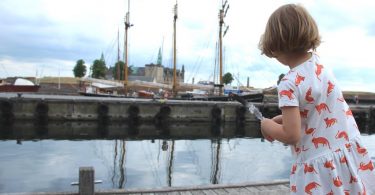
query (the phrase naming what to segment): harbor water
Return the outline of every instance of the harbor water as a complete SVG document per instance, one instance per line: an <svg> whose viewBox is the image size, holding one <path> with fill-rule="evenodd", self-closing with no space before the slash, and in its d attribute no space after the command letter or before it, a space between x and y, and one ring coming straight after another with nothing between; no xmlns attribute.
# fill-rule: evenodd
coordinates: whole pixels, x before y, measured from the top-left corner
<svg viewBox="0 0 375 195"><path fill-rule="evenodd" d="M14 129L6 135L1 135L0 146L0 193L19 192L46 192L77 191L79 187L70 184L78 180L79 167L92 166L95 170L95 179L103 182L95 185L95 190L109 189L161 188L166 187L197 186L211 184L231 184L258 181L268 181L276 179L287 179L290 173L291 157L290 148L279 142L270 143L260 138L259 126L255 125L245 126L244 132L237 134L238 130L233 126L219 128L218 133L212 133L212 126L205 124L198 127L191 127L189 136L166 134L158 134L159 136L145 136L145 132L153 129L144 130L141 126L136 134L131 136L117 136L110 134L117 129L113 126L107 134L99 136L89 136L88 132L82 133L70 125L71 131L82 136L58 136L52 128L44 132L38 132L34 135L19 132L36 131L32 129ZM375 158L375 135L362 135L371 156ZM170 132L174 132L172 128L188 129L189 125L181 127L171 127ZM200 132L199 136L193 136L192 132ZM202 133L203 129L207 129L208 134ZM249 133L250 131L259 132L255 134ZM153 131L157 131L156 127Z"/></svg>

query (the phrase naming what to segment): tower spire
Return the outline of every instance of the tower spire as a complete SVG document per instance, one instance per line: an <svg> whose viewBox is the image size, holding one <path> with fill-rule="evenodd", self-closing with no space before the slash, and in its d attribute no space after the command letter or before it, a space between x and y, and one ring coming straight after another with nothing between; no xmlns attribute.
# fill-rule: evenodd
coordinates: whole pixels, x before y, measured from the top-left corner
<svg viewBox="0 0 375 195"><path fill-rule="evenodd" d="M157 64L162 65L162 59L161 48L159 48L158 57L156 65Z"/></svg>

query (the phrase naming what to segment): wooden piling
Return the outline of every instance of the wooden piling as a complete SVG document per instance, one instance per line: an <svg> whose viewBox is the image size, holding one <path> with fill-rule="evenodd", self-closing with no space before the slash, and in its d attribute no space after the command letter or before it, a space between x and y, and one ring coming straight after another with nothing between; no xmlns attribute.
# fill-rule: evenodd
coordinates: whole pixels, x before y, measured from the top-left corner
<svg viewBox="0 0 375 195"><path fill-rule="evenodd" d="M94 195L95 191L94 190L94 168L92 167L80 167L79 170L79 194L82 195Z"/></svg>

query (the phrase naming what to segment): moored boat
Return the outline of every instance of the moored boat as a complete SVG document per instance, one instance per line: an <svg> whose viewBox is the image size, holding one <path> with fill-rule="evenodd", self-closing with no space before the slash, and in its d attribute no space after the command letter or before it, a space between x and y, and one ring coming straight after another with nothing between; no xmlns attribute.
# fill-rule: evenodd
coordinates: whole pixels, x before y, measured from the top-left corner
<svg viewBox="0 0 375 195"><path fill-rule="evenodd" d="M20 78L10 78L2 80L1 79L0 86L0 92L36 92L38 91L40 87L39 85L35 85L32 81L26 79Z"/></svg>

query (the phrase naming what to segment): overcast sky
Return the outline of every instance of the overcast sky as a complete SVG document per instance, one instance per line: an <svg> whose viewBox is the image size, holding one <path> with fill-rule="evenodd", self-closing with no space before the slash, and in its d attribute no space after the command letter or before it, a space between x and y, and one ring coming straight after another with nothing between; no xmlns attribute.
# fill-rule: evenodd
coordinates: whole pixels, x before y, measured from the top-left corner
<svg viewBox="0 0 375 195"><path fill-rule="evenodd" d="M78 59L83 59L88 67L104 53L107 66L113 66L117 59L118 29L120 33L121 58L123 57L124 19L128 6L127 0L0 0L0 78L12 76L73 76L72 70ZM281 65L275 60L262 55L257 47L260 37L263 32L268 18L275 9L286 3L299 3L306 7L318 24L323 42L317 51L325 65L333 70L343 90L368 91L375 92L375 66L373 58L375 49L375 1L318 0L314 1L282 1L268 0L260 1L238 0L228 0L230 7L224 22L230 27L224 39L225 51L224 72L232 72L241 84L246 85L247 76L250 78L250 85L261 88L275 85L279 74L287 72L287 67ZM177 68L185 67L185 82L191 83L193 77L196 83L201 80L213 80L215 64L215 49L218 38L218 14L222 0L178 0L177 38ZM129 64L140 68L149 63L156 63L159 48L163 48L163 66L172 67L172 51L173 7L176 0L132 0L130 6L130 22L135 25L129 29Z"/></svg>

